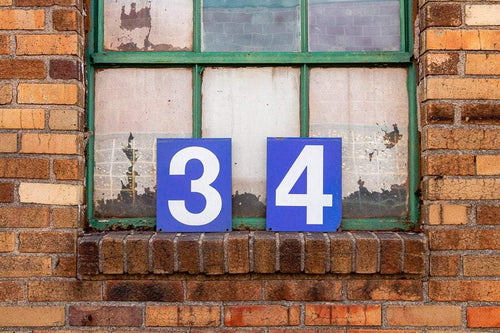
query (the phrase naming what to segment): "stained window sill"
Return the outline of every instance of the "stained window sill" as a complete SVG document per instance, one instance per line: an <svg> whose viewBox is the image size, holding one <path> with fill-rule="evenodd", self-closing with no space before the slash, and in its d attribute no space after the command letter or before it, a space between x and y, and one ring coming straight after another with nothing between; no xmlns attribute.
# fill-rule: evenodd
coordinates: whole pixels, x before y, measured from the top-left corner
<svg viewBox="0 0 500 333"><path fill-rule="evenodd" d="M283 273L288 274L302 273L309 274L344 274L421 275L427 274L428 241L424 234L408 232L350 232L328 233L280 233L261 231L252 232L242 231L223 233L183 234L129 231L86 234L79 238L78 247L78 276L83 279L98 275L161 275L178 273L211 275L256 273L261 274Z"/></svg>

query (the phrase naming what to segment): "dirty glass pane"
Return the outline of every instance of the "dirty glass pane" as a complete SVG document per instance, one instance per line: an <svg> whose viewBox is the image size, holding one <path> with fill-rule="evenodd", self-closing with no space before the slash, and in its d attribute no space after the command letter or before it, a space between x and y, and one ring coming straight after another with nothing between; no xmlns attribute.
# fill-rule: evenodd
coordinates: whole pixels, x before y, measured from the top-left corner
<svg viewBox="0 0 500 333"><path fill-rule="evenodd" d="M166 1L136 0L104 0L104 49L116 51L192 51L193 0L170 0Z"/></svg>
<svg viewBox="0 0 500 333"><path fill-rule="evenodd" d="M265 51L269 52L290 51L300 51L300 0L203 0L203 12L202 19L203 27L202 42L204 51L249 52Z"/></svg>
<svg viewBox="0 0 500 333"><path fill-rule="evenodd" d="M232 137L232 155L233 217L265 217L266 153L267 137L282 136L296 136L300 135L299 116L299 102L300 70L295 68L282 67L278 68L209 68L204 71L202 91L202 137Z"/></svg>
<svg viewBox="0 0 500 333"><path fill-rule="evenodd" d="M408 98L406 86L407 70L397 68L381 69L359 68L315 68L310 71L310 137L341 137L343 158L343 218L392 217L405 216L407 209L408 147Z"/></svg>
<svg viewBox="0 0 500 333"><path fill-rule="evenodd" d="M95 150L94 201L96 217L140 217L155 216L156 198L156 137L190 137L192 130L192 69L151 69L125 68L100 70L96 72L95 95Z"/></svg>
<svg viewBox="0 0 500 333"><path fill-rule="evenodd" d="M397 51L400 47L400 15L399 0L351 0L347 1L333 0L309 0L309 51Z"/></svg>

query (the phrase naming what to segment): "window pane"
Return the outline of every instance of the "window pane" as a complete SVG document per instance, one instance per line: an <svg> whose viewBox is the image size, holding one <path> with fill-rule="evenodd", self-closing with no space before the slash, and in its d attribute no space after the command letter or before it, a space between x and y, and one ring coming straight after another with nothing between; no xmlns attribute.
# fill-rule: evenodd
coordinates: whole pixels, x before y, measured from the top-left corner
<svg viewBox="0 0 500 333"><path fill-rule="evenodd" d="M309 51L397 51L400 47L400 33L399 0L352 0L348 1L330 0L309 0Z"/></svg>
<svg viewBox="0 0 500 333"><path fill-rule="evenodd" d="M343 137L343 218L368 217L393 217L404 216L407 210L408 144L408 98L406 86L407 70L398 68L382 69L354 68L315 68L310 71L310 135L314 137Z"/></svg>
<svg viewBox="0 0 500 333"><path fill-rule="evenodd" d="M202 132L204 137L232 137L232 155L233 217L265 217L266 153L267 137L282 136L298 136L300 132L299 117L299 104L300 70L295 68L282 67L278 68L209 68L204 71L202 90L203 94L202 109Z"/></svg>
<svg viewBox="0 0 500 333"><path fill-rule="evenodd" d="M190 137L192 130L192 69L108 69L96 71L95 96L95 151L94 200L96 217L138 217L155 216L156 198L156 137Z"/></svg>
<svg viewBox="0 0 500 333"><path fill-rule="evenodd" d="M119 51L192 51L193 0L174 0L162 1L140 0L104 0L104 49Z"/></svg>
<svg viewBox="0 0 500 333"><path fill-rule="evenodd" d="M272 51L300 51L300 0L204 0L203 5L203 51L247 52Z"/></svg>

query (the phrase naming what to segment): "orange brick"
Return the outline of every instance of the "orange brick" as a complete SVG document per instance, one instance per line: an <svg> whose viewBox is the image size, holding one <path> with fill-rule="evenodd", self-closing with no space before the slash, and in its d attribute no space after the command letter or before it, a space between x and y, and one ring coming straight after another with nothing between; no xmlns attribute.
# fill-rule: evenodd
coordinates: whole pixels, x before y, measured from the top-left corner
<svg viewBox="0 0 500 333"><path fill-rule="evenodd" d="M429 75L454 75L458 74L459 53L453 52L455 53L427 53L423 56L422 60L423 64L423 72L424 76Z"/></svg>
<svg viewBox="0 0 500 333"><path fill-rule="evenodd" d="M33 7L34 6L51 6L55 5L64 6L73 6L77 4L75 0L17 0L16 3L17 6Z"/></svg>
<svg viewBox="0 0 500 333"><path fill-rule="evenodd" d="M449 154L445 155L435 155L427 156L424 160L424 172L429 175L474 175L474 156L470 155L454 155Z"/></svg>
<svg viewBox="0 0 500 333"><path fill-rule="evenodd" d="M424 141L425 149L474 149L498 149L498 142L500 142L500 130L494 129L456 129L434 128L428 128L425 133L428 139Z"/></svg>
<svg viewBox="0 0 500 333"><path fill-rule="evenodd" d="M10 54L10 36L6 35L0 35L0 55L6 55Z"/></svg>
<svg viewBox="0 0 500 333"><path fill-rule="evenodd" d="M41 109L0 109L0 128L5 129L45 129L45 110Z"/></svg>
<svg viewBox="0 0 500 333"><path fill-rule="evenodd" d="M83 177L83 164L80 164L78 160L67 160L58 159L54 161L54 172L57 180L77 180Z"/></svg>
<svg viewBox="0 0 500 333"><path fill-rule="evenodd" d="M468 255L463 258L464 274L466 276L500 276L500 256L478 255Z"/></svg>
<svg viewBox="0 0 500 333"><path fill-rule="evenodd" d="M19 301L24 300L24 282L2 281L0 281L0 302L15 302Z"/></svg>
<svg viewBox="0 0 500 333"><path fill-rule="evenodd" d="M81 141L78 135L70 134L58 134L36 133L23 133L21 140L21 152L24 153L53 154L80 154L80 149Z"/></svg>
<svg viewBox="0 0 500 333"><path fill-rule="evenodd" d="M427 29L424 33L424 38L426 42L424 46L427 50L500 50L500 43L497 42L500 38L500 30L453 30L431 29Z"/></svg>
<svg viewBox="0 0 500 333"><path fill-rule="evenodd" d="M430 77L426 79L426 90L425 99L473 99L496 100L500 99L500 79L474 78L452 78Z"/></svg>
<svg viewBox="0 0 500 333"><path fill-rule="evenodd" d="M225 306L225 325L235 327L267 326L283 326L298 325L300 320L300 308L297 306L267 305L248 305L244 306Z"/></svg>
<svg viewBox="0 0 500 333"><path fill-rule="evenodd" d="M0 79L42 79L46 77L46 71L44 62L41 60L31 60L9 59L2 59L0 62Z"/></svg>
<svg viewBox="0 0 500 333"><path fill-rule="evenodd" d="M442 224L467 224L468 220L468 216L469 208L468 206L460 205L451 205L445 204L447 205L442 205Z"/></svg>
<svg viewBox="0 0 500 333"><path fill-rule="evenodd" d="M428 222L430 225L434 225L441 224L442 220L441 215L442 217L441 210L441 205L433 204L432 204L428 206Z"/></svg>
<svg viewBox="0 0 500 333"><path fill-rule="evenodd" d="M400 300L408 301L423 300L423 289L421 281L405 280L353 280L347 282L347 297L351 300L389 300L391 301Z"/></svg>
<svg viewBox="0 0 500 333"><path fill-rule="evenodd" d="M0 178L24 178L49 179L49 161L46 159L37 159L15 158L0 158Z"/></svg>
<svg viewBox="0 0 500 333"><path fill-rule="evenodd" d="M447 281L429 281L429 296L432 300L441 301L489 301L496 302L500 301L500 281L454 281L451 280Z"/></svg>
<svg viewBox="0 0 500 333"><path fill-rule="evenodd" d="M72 105L78 103L78 86L74 84L36 84L24 83L18 85L18 102L22 104L51 104Z"/></svg>
<svg viewBox="0 0 500 333"><path fill-rule="evenodd" d="M476 170L478 175L500 175L500 157L498 154L497 156L491 155L478 155L480 156L476 156Z"/></svg>
<svg viewBox="0 0 500 333"><path fill-rule="evenodd" d="M493 327L500 328L500 307L467 307L467 327L482 327L486 328Z"/></svg>
<svg viewBox="0 0 500 333"><path fill-rule="evenodd" d="M0 257L0 277L36 277L49 276L52 274L51 257Z"/></svg>
<svg viewBox="0 0 500 333"><path fill-rule="evenodd" d="M0 207L0 228L41 228L49 226L49 212L48 208L22 207Z"/></svg>
<svg viewBox="0 0 500 333"><path fill-rule="evenodd" d="M13 88L12 84L0 84L0 104L8 104L12 102L12 94Z"/></svg>
<svg viewBox="0 0 500 333"><path fill-rule="evenodd" d="M457 255L430 255L430 272L431 276L457 276L459 271L460 263L460 257Z"/></svg>
<svg viewBox="0 0 500 333"><path fill-rule="evenodd" d="M14 250L15 244L15 237L14 233L10 232L0 232L0 253L5 252L11 252Z"/></svg>
<svg viewBox="0 0 500 333"><path fill-rule="evenodd" d="M9 327L32 327L55 326L63 326L65 322L65 310L64 306L41 306L37 307L31 306L24 306L8 307L2 306L0 309L0 326Z"/></svg>
<svg viewBox="0 0 500 333"><path fill-rule="evenodd" d="M102 243L102 254L103 258L102 269L104 274L123 274L124 270L124 242L125 234L109 234L104 237Z"/></svg>
<svg viewBox="0 0 500 333"><path fill-rule="evenodd" d="M427 200L487 200L500 199L500 179L446 179L429 179L427 183Z"/></svg>
<svg viewBox="0 0 500 333"><path fill-rule="evenodd" d="M382 324L381 305L305 305L305 324L312 326L346 325L349 326L378 326Z"/></svg>
<svg viewBox="0 0 500 333"><path fill-rule="evenodd" d="M393 306L389 305L387 309L387 321L390 326L457 326L461 325L461 308L458 306L440 306L436 305L420 306L422 305L414 306Z"/></svg>
<svg viewBox="0 0 500 333"><path fill-rule="evenodd" d="M499 250L500 248L500 229L490 229L486 230L474 229L447 229L443 230L429 230L429 241L431 250L475 250L488 249Z"/></svg>
<svg viewBox="0 0 500 333"><path fill-rule="evenodd" d="M0 0L0 6L8 6L12 5L12 0Z"/></svg>
<svg viewBox="0 0 500 333"><path fill-rule="evenodd" d="M28 300L32 302L48 302L71 301L102 301L103 297L102 292L102 283L100 282L89 281L85 282L79 281L28 281Z"/></svg>
<svg viewBox="0 0 500 333"><path fill-rule="evenodd" d="M42 10L11 10L8 9L4 10L0 10L0 30L44 30L45 12Z"/></svg>
<svg viewBox="0 0 500 333"><path fill-rule="evenodd" d="M74 208L56 208L52 210L52 220L54 228L73 228L77 226L78 218L78 210Z"/></svg>
<svg viewBox="0 0 500 333"><path fill-rule="evenodd" d="M500 54L466 54L466 74L481 75L500 75Z"/></svg>
<svg viewBox="0 0 500 333"><path fill-rule="evenodd" d="M76 250L76 232L21 232L19 236L19 252L36 253L74 253Z"/></svg>
<svg viewBox="0 0 500 333"><path fill-rule="evenodd" d="M55 264L54 276L61 277L76 277L76 258L74 257L58 257Z"/></svg>
<svg viewBox="0 0 500 333"><path fill-rule="evenodd" d="M79 19L77 11L71 10L55 10L53 13L53 24L55 29L59 31L78 31L78 19Z"/></svg>
<svg viewBox="0 0 500 333"><path fill-rule="evenodd" d="M151 327L165 326L174 327L180 326L185 327L212 327L220 325L220 317L221 315L219 306L146 306L146 326Z"/></svg>
<svg viewBox="0 0 500 333"><path fill-rule="evenodd" d="M53 54L58 55L78 55L79 46L78 37L75 35L16 35L17 45L16 55L49 55Z"/></svg>

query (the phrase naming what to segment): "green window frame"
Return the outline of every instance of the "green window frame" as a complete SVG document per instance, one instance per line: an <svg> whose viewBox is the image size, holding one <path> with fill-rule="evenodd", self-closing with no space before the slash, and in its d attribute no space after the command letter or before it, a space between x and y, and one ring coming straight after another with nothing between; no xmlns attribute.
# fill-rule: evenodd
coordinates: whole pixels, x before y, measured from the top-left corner
<svg viewBox="0 0 500 333"><path fill-rule="evenodd" d="M409 0L399 0L400 12L400 49L396 51L317 52L308 52L308 0L300 0L301 52L202 52L201 38L202 28L201 0L193 0L193 51L156 52L150 51L104 51L104 0L91 0L90 17L91 24L88 39L88 46L86 51L88 92L87 97L87 126L90 133L87 150L86 186L87 216L90 227L98 230L134 227L155 227L155 217L133 218L99 219L94 217L94 204L93 200L94 184L94 90L95 70L101 68L150 67L192 67L193 89L192 99L193 109L192 138L201 138L201 89L203 68L210 66L224 67L253 66L289 66L300 67L300 137L309 137L309 69L316 67L393 67L406 68L408 72L407 81L409 115L408 122L408 213L406 217L382 218L343 219L341 225L342 230L410 230L417 227L419 217L418 190L418 149L415 63L412 58L413 51L412 4ZM265 229L265 218L233 218L233 227L242 225L249 228Z"/></svg>

